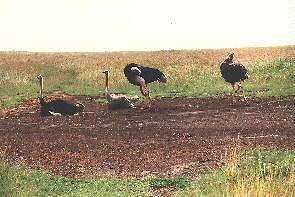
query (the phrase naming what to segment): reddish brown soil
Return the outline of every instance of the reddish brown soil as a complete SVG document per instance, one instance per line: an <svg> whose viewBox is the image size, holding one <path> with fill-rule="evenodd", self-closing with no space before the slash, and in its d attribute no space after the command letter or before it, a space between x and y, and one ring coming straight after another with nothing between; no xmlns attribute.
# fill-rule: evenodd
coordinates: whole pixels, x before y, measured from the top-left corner
<svg viewBox="0 0 295 197"><path fill-rule="evenodd" d="M15 164L24 165L37 169L47 169L55 174L74 177L89 176L98 176L102 177L111 176L144 176L155 175L159 176L190 175L211 168L221 166L228 150L238 145L243 148L250 148L258 146L283 149L295 150L295 97L252 99L245 99L238 97L226 96L222 98L208 98L204 99L192 98L182 98L155 100L151 109L136 109L112 111L104 104L99 104L92 98L80 96L75 98L68 95L68 99L75 99L85 103L87 109L82 114L70 116L40 117L38 103L32 100L14 109L2 111L0 115L0 151L5 151L7 159Z"/></svg>

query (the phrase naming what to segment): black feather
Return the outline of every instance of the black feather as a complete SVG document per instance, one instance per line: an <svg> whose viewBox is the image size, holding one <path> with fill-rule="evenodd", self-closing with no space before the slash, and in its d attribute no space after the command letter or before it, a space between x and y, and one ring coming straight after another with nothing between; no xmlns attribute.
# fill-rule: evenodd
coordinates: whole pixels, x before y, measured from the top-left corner
<svg viewBox="0 0 295 197"><path fill-rule="evenodd" d="M234 84L237 82L240 82L245 80L248 79L248 72L247 70L242 64L233 62L232 59L232 56L230 56L231 58L227 58L220 66L221 74L225 81L229 83Z"/></svg>
<svg viewBox="0 0 295 197"><path fill-rule="evenodd" d="M74 104L64 100L58 99L46 102L45 100L44 102L44 98L39 98L41 107L41 115L44 116L49 116L53 114L54 113L58 113L62 115L73 115L84 110L84 106L81 104Z"/></svg>
<svg viewBox="0 0 295 197"><path fill-rule="evenodd" d="M143 78L144 79L146 84L154 82L164 78L166 79L165 75L158 69L154 68L152 68L137 64L133 63L129 64L124 68L124 74L130 83L134 85L139 85L135 80L135 76L139 76ZM132 72L131 68L132 68L135 67L139 69L140 70L140 74L138 71L134 70Z"/></svg>

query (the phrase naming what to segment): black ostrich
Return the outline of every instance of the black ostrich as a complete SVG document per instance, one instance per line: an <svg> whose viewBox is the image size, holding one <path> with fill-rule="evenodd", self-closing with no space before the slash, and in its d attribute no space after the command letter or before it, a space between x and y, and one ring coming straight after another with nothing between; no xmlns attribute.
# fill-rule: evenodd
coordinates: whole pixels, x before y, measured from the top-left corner
<svg viewBox="0 0 295 197"><path fill-rule="evenodd" d="M148 84L156 81L164 83L168 82L167 81L167 79L165 75L159 70L155 68L151 68L141 65L133 63L127 65L124 69L124 73L129 82L130 83L134 85L139 86L142 94L145 98L145 102L149 108L151 104L151 99L149 93L149 89Z"/></svg>
<svg viewBox="0 0 295 197"><path fill-rule="evenodd" d="M233 59L234 53L231 53L223 62L220 66L221 73L226 82L230 83L232 85L233 89L235 92L236 93L242 88L241 83L242 82L247 79L248 79L248 75L247 70L242 64L235 62L233 62ZM235 85L237 82L238 87L239 88L235 89Z"/></svg>
<svg viewBox="0 0 295 197"><path fill-rule="evenodd" d="M37 78L39 80L40 86L40 94L39 99L41 107L41 114L42 116L59 115L73 115L84 110L84 105L80 103L78 103L74 104L67 101L61 99L57 99L50 101L46 102L43 96L43 78L40 74Z"/></svg>

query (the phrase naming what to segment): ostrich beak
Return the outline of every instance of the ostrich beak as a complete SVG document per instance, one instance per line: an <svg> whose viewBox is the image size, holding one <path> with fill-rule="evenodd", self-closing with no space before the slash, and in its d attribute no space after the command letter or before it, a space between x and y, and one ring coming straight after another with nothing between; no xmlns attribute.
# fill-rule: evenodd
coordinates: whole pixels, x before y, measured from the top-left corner
<svg viewBox="0 0 295 197"><path fill-rule="evenodd" d="M74 105L82 111L84 110L85 106L81 103L77 103Z"/></svg>
<svg viewBox="0 0 295 197"><path fill-rule="evenodd" d="M229 55L227 59L231 61L232 61L234 57L234 53L233 53L229 54Z"/></svg>

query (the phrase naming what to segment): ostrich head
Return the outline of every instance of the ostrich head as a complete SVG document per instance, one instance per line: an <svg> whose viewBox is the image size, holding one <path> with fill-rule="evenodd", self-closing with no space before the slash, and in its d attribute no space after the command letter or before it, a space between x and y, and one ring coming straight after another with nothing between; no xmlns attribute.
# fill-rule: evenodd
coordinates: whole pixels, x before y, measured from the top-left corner
<svg viewBox="0 0 295 197"><path fill-rule="evenodd" d="M227 59L230 63L231 62L233 61L234 53L232 53L228 55Z"/></svg>
<svg viewBox="0 0 295 197"><path fill-rule="evenodd" d="M85 106L81 103L76 103L75 105L77 112L82 112L84 110Z"/></svg>
<svg viewBox="0 0 295 197"><path fill-rule="evenodd" d="M157 69L156 72L156 76L157 74L158 79L157 79L159 83L166 83L167 82L167 78L164 73L163 73Z"/></svg>
<svg viewBox="0 0 295 197"><path fill-rule="evenodd" d="M227 66L229 64L233 63L233 61L234 53L230 53L232 54L229 54L227 58L225 59L221 65L221 68Z"/></svg>
<svg viewBox="0 0 295 197"><path fill-rule="evenodd" d="M110 72L107 70L106 70L101 73L107 74Z"/></svg>

